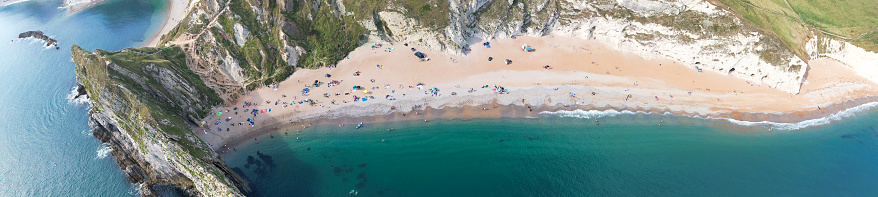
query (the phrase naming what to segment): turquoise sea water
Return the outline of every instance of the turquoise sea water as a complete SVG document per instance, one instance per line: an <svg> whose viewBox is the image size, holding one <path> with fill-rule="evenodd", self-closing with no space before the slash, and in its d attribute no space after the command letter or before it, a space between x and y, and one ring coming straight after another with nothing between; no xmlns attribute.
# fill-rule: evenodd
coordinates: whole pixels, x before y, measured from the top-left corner
<svg viewBox="0 0 878 197"><path fill-rule="evenodd" d="M276 132L274 138L260 137L260 144L247 143L223 155L230 167L238 168L253 184L255 196L348 196L352 189L362 196L728 196L878 196L878 113L873 109L821 126L792 131L767 132L767 126L737 126L722 120L709 120L661 115L625 114L605 117L577 118L546 115L533 119L456 120L370 124L361 129L315 126L300 134ZM90 51L96 48L113 50L142 45L159 27L166 4L160 0L116 0L70 16L59 8L61 1L36 0L0 8L0 135L0 196L136 196L136 188L127 182L106 149L88 132L86 107L73 103L67 98L75 82L69 47L75 43ZM61 51L41 48L42 43L29 40L12 42L20 32L39 29L60 41Z"/></svg>
<svg viewBox="0 0 878 197"><path fill-rule="evenodd" d="M0 107L0 177L0 196L125 196L136 195L136 187L130 184L100 142L91 136L87 122L87 108L82 105L74 104L67 98L75 84L75 73L69 49L74 43L88 50L101 49L115 50L142 45L146 39L157 31L167 6L163 0L114 0L87 10L71 15L59 7L63 1L34 0L0 7ZM43 43L32 39L19 41L18 34L29 30L40 30L59 41L60 50L42 48Z"/></svg>
<svg viewBox="0 0 878 197"><path fill-rule="evenodd" d="M229 166L240 169L249 178L256 189L253 196L347 196L353 190L364 196L729 196L876 196L878 190L878 131L874 120L878 120L878 113L873 110L828 125L793 131L769 131L763 126L738 126L721 120L707 121L702 119L661 115L627 114L598 118L600 126L592 119L561 117L549 115L533 119L455 120L434 121L426 123L420 121L372 125L359 129L329 125L310 127L300 134L276 132L274 138L260 137L259 143L247 143L224 155Z"/></svg>

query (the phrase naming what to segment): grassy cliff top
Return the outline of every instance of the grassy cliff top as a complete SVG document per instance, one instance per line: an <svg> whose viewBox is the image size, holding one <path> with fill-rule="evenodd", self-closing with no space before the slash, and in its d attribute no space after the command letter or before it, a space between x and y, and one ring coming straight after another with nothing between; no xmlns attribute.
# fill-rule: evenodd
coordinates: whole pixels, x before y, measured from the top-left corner
<svg viewBox="0 0 878 197"><path fill-rule="evenodd" d="M800 57L807 58L803 45L812 37L812 31L821 34L850 42L855 45L870 51L878 51L878 3L873 0L850 0L840 1L818 0L714 0L722 3L746 20L753 26L780 38L784 43Z"/></svg>
<svg viewBox="0 0 878 197"><path fill-rule="evenodd" d="M94 113L108 110L131 121L129 130L134 131L150 128L163 132L175 139L190 153L197 158L207 156L207 152L201 141L187 138L191 133L189 129L193 122L209 114L213 106L219 105L222 101L213 90L205 86L198 76L186 67L185 58L178 47L158 48L132 48L111 52L98 49L93 54L74 45L71 50L76 67L77 77L86 89L91 99Z"/></svg>

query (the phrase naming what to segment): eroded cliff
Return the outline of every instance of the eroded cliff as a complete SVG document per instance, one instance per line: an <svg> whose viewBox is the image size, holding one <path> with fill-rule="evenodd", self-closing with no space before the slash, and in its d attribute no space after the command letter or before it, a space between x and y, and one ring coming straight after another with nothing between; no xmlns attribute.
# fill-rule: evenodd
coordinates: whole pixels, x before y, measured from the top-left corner
<svg viewBox="0 0 878 197"><path fill-rule="evenodd" d="M674 60L691 68L731 75L757 85L766 85L791 94L798 93L808 70L807 61L816 57L832 57L850 65L871 79L878 81L873 67L877 54L854 46L844 40L814 36L805 28L792 38L808 41L800 47L779 31L753 20L752 13L740 13L747 5L723 5L736 0L403 0L396 1L376 0L192 0L178 26L161 38L160 48L127 49L117 52L98 50L92 53L74 47L74 60L77 65L77 75L92 99L91 123L98 138L112 146L118 162L134 182L147 185L170 184L188 189L190 193L208 196L241 195L234 185L240 183L206 144L191 133L188 128L200 125L197 119L208 114L212 107L234 99L247 90L282 81L298 69L334 65L356 47L369 42L399 42L459 55L466 55L468 46L486 40L516 36L555 36L573 39L594 40L616 50L633 53L645 58L665 58Z"/></svg>
<svg viewBox="0 0 878 197"><path fill-rule="evenodd" d="M94 135L112 148L112 153L130 181L141 186L141 191L144 196L153 196L152 185L171 185L179 188L194 196L240 196L241 192L236 185L246 189L246 183L225 166L221 158L204 142L196 137L189 128L200 118L207 115L212 107L222 102L212 89L206 87L197 75L187 68L184 57L179 48L131 48L116 52L103 51L99 49L94 52L86 51L74 45L72 51L78 81L85 90L91 103L90 122Z"/></svg>

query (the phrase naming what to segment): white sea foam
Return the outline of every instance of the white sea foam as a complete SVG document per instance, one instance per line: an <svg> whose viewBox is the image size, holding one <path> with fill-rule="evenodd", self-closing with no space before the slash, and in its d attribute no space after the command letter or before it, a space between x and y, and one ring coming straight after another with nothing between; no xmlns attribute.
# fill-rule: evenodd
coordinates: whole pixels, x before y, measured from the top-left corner
<svg viewBox="0 0 878 197"><path fill-rule="evenodd" d="M568 117L588 119L601 118L606 117L610 117L619 115L624 114L638 114L636 113L645 114L649 114L645 112L634 112L626 110L618 111L613 109L601 111L597 110L585 110L577 109L571 111L563 110L552 112L548 111L540 112L540 114L552 115L562 117Z"/></svg>
<svg viewBox="0 0 878 197"><path fill-rule="evenodd" d="M97 157L96 155L95 159L103 159L107 157L112 150L113 149L109 147L108 144L104 143L101 148L96 151L97 153Z"/></svg>
<svg viewBox="0 0 878 197"><path fill-rule="evenodd" d="M782 123L766 121L757 122L743 121L726 118L711 118L714 119L722 119L738 125L749 126L765 126L773 129L782 130L797 130L809 127L824 125L828 124L832 122L855 116L860 113L878 106L878 102L871 102L843 110L825 117L806 120L794 123Z"/></svg>
<svg viewBox="0 0 878 197"><path fill-rule="evenodd" d="M93 0L65 0L63 6L61 7L69 7L80 4L93 2Z"/></svg>
<svg viewBox="0 0 878 197"><path fill-rule="evenodd" d="M76 96L78 95L77 86L74 86L71 90L71 91L66 97L68 103L76 105L85 105L83 106L90 104L90 102L87 95L81 96L77 98Z"/></svg>
<svg viewBox="0 0 878 197"><path fill-rule="evenodd" d="M11 3L5 4L7 5L0 6L0 7L7 6L14 4L29 1L27 0L11 0Z"/></svg>
<svg viewBox="0 0 878 197"><path fill-rule="evenodd" d="M45 49L52 49L56 46L52 45L48 45L47 46L48 42L44 40L31 37L25 37L27 38L22 38L19 40L28 41L28 45L38 44L42 46Z"/></svg>
<svg viewBox="0 0 878 197"><path fill-rule="evenodd" d="M86 129L84 131L83 129L80 133L83 135L88 136L93 136L93 133L90 131L92 130Z"/></svg>
<svg viewBox="0 0 878 197"><path fill-rule="evenodd" d="M762 126L770 128L774 130L797 130L810 127L824 125L828 124L832 122L855 116L860 113L873 108L878 107L878 102L871 102L851 108L843 110L825 117L811 119L793 123L785 123L765 121L756 122L748 121L744 121L727 118L719 118L695 116L686 116L693 118L715 120L724 120L737 125L752 127L755 126ZM540 114L562 117L571 117L576 118L591 119L618 116L624 114L653 114L649 112L642 112L640 111L634 112L626 110L621 111L613 110L613 109L601 111L597 110L583 110L577 109L572 111L562 110L553 112L547 111L541 112ZM674 115L668 112L665 112L664 115Z"/></svg>
<svg viewBox="0 0 878 197"><path fill-rule="evenodd" d="M141 196L141 188L144 187L144 183L139 183L141 184L132 184L127 193L134 196Z"/></svg>

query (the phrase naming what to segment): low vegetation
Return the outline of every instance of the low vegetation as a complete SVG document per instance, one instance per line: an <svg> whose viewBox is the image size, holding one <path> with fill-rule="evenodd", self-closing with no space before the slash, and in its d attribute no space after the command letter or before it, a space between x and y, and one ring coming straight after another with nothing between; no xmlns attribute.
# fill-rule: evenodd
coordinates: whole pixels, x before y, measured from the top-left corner
<svg viewBox="0 0 878 197"><path fill-rule="evenodd" d="M878 41L875 34L878 29L878 4L873 0L857 0L835 1L813 0L716 0L729 8L746 20L754 27L777 37L797 55L805 59L809 58L804 49L805 42L813 36L812 31L820 34L847 41L871 51L878 51Z"/></svg>
<svg viewBox="0 0 878 197"><path fill-rule="evenodd" d="M358 45L358 41L362 39L361 35L367 31L360 24L356 23L352 16L343 16L340 18L333 16L330 12L328 6L322 6L316 14L312 15L313 20L307 20L307 11L300 10L286 15L289 20L296 24L298 30L302 35L295 37L289 37L297 44L307 50L307 53L302 55L299 59L299 66L312 68L332 64L346 57L349 52L354 50Z"/></svg>
<svg viewBox="0 0 878 197"><path fill-rule="evenodd" d="M120 122L118 126L130 131L135 140L142 141L141 137L146 137L143 130L152 127L170 136L189 153L196 158L208 156L206 146L200 141L191 141L184 136L191 135L189 130L190 124L186 120L196 120L208 115L212 107L221 104L222 100L213 90L204 85L199 76L189 69L185 62L185 57L180 48L176 47L160 48L132 48L119 51L112 51L96 50L95 55L74 46L74 58L77 63L77 69L78 75L90 94L103 93L109 93L115 96L107 97L92 94L93 109L111 109L114 113L136 121ZM182 90L170 89L161 83L167 82L167 74L160 74L163 68L181 78L175 83L184 83L195 90ZM193 93L194 98L183 98L184 103L174 97ZM111 64L103 67L103 60L109 60ZM173 86L178 88L183 86Z"/></svg>
<svg viewBox="0 0 878 197"><path fill-rule="evenodd" d="M449 25L450 20L449 5L449 1L445 0L396 0L392 1L382 0L344 0L344 4L347 10L353 13L354 19L359 20L371 19L372 14L382 11L394 10L399 11L409 18L415 19L422 26L428 29L433 30L442 29Z"/></svg>

